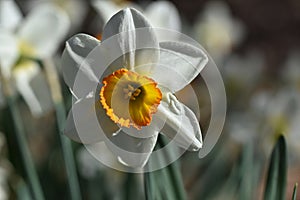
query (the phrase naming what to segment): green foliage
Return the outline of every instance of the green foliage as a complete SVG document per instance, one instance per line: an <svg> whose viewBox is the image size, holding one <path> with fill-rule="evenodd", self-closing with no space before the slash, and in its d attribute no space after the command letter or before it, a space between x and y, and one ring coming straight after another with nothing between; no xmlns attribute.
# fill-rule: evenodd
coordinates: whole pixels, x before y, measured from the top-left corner
<svg viewBox="0 0 300 200"><path fill-rule="evenodd" d="M287 155L286 144L285 140L283 136L280 136L273 150L271 157L270 166L269 164L268 174L265 191L264 198L266 200L284 200L285 198L286 193L287 171Z"/></svg>
<svg viewBox="0 0 300 200"><path fill-rule="evenodd" d="M297 191L298 183L296 183L294 187L293 193L292 200L297 200Z"/></svg>
<svg viewBox="0 0 300 200"><path fill-rule="evenodd" d="M153 199L157 200L161 199L168 200L174 200L172 199L182 200L186 199L186 196L178 164L179 163L175 162L162 169L153 172L149 172L144 174L145 186L145 195L147 200L153 200ZM161 148L167 144L166 138L160 134L156 148ZM159 162L164 162L164 156L172 156L172 152L168 150L168 155L160 154ZM151 159L149 163L151 166Z"/></svg>

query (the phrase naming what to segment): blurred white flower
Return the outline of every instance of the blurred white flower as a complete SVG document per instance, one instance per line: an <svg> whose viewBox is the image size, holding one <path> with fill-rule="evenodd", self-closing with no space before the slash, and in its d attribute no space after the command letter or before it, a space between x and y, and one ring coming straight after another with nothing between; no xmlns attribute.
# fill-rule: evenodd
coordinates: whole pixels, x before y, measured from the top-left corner
<svg viewBox="0 0 300 200"><path fill-rule="evenodd" d="M181 23L179 14L175 6L171 2L167 1L158 1L150 3L144 10L137 5L129 1L122 1L118 3L116 1L104 0L94 0L93 5L105 23L115 14L122 9L127 7L131 7L135 8L144 13L144 14L151 23L153 27L170 29L178 31L182 30L181 29Z"/></svg>
<svg viewBox="0 0 300 200"><path fill-rule="evenodd" d="M7 79L14 79L18 89L28 105L33 115L38 116L47 111L52 106L50 101L46 101L47 94L50 99L49 90L45 78L36 61L28 61L31 59L44 59L52 57L69 29L69 20L66 14L60 9L50 4L44 4L34 8L23 21L20 20L21 13L14 1L0 1L0 9L6 12L9 12L14 23L14 26L7 26L6 22L8 18L0 18L0 63L2 75Z"/></svg>
<svg viewBox="0 0 300 200"><path fill-rule="evenodd" d="M287 86L280 89L276 94L272 96L266 108L266 122L265 126L270 126L271 133L267 134L267 138L269 143L269 148L274 145L277 138L279 134L284 134L286 138L289 147L295 148L299 150L300 145L296 139L300 137L299 132L298 126L299 120L298 122L300 111L300 96L298 91L296 91L294 87ZM298 155L298 150L293 152L297 153L293 155ZM267 145L264 146L268 147Z"/></svg>
<svg viewBox="0 0 300 200"><path fill-rule="evenodd" d="M282 69L282 73L284 80L288 83L297 86L300 90L300 50L295 50L291 52L290 53L284 66Z"/></svg>
<svg viewBox="0 0 300 200"><path fill-rule="evenodd" d="M246 104L244 109L232 112L228 115L228 125L230 136L236 141L243 144L254 142L261 153L268 155L271 151L275 144L279 135L284 133L288 141L289 141L290 124L297 111L299 108L295 107L295 103L296 97L294 92L290 90L286 90L287 88L279 90L261 89L250 96L250 100L249 105Z"/></svg>
<svg viewBox="0 0 300 200"><path fill-rule="evenodd" d="M232 138L239 143L245 143L257 141L260 135L262 134L261 125L265 119L265 113L260 110L265 109L269 99L269 91L262 90L260 91L255 91L263 77L262 75L265 62L262 53L256 50L246 52L244 55L239 55L233 54L228 57L220 69L227 87L227 92L231 95L230 102L236 109L228 114L228 130Z"/></svg>
<svg viewBox="0 0 300 200"><path fill-rule="evenodd" d="M4 29L13 31L18 25L22 19L22 15L19 9L13 0L1 0L0 3L0 29Z"/></svg>
<svg viewBox="0 0 300 200"><path fill-rule="evenodd" d="M223 64L220 70L223 76L225 83L230 83L230 86L237 88L242 92L250 92L256 85L262 77L262 74L265 63L265 60L261 52L253 50L253 51L248 52L244 55L239 55L233 54L229 56ZM229 90L232 88L228 88Z"/></svg>
<svg viewBox="0 0 300 200"><path fill-rule="evenodd" d="M88 12L88 1L84 0L39 0L41 1L33 0L29 0L22 2L22 6L26 8L25 9L30 11L36 7L37 7L46 3L52 4L64 10L69 17L71 25L69 29L69 32L73 33L78 31L79 26L82 25L83 22Z"/></svg>
<svg viewBox="0 0 300 200"><path fill-rule="evenodd" d="M254 114L248 111L245 111L241 112L234 112L229 115L228 118L228 129L230 135L235 141L240 143L242 144L246 144L257 139L257 130L259 130L260 123L259 122L259 121Z"/></svg>
<svg viewBox="0 0 300 200"><path fill-rule="evenodd" d="M159 132L163 133L172 139L179 146L189 150L197 150L202 147L202 138L199 123L194 113L186 106L177 100L173 94L188 85L200 72L208 62L206 54L200 49L188 44L180 42L159 42L147 19L137 10L128 8L120 11L110 19L103 29L103 43L89 35L81 34L76 35L69 39L62 57L62 63L64 79L66 83L78 98L68 116L65 130L65 134L74 140L85 143L96 143L100 141L105 141L108 148L122 164L133 167L141 167L145 165L155 145ZM95 48L105 44L105 40L111 39L114 35L119 43L105 48L104 52L96 58L92 58L93 62L116 51L121 51L123 55L118 66L114 63L107 70L112 73L101 80L96 77L97 72L88 65L81 68L83 61ZM139 42L146 43L147 48L152 47L156 50L150 52L148 48L136 50ZM99 93L89 86L94 83L102 85ZM80 81L78 85L89 88L77 90L75 80ZM99 123L103 125L104 133L99 133ZM80 72L87 77L79 80L77 78ZM136 33L142 28L146 29L141 36ZM106 142L105 136L109 138L110 142ZM93 111L96 115L91 114Z"/></svg>
<svg viewBox="0 0 300 200"><path fill-rule="evenodd" d="M242 40L244 36L244 28L242 24L238 20L233 18L228 7L224 2L218 1L209 1L206 5L203 15L201 15L195 25L195 38L204 45L204 46L212 56L216 63L220 64L225 56L229 54L234 46L238 45Z"/></svg>

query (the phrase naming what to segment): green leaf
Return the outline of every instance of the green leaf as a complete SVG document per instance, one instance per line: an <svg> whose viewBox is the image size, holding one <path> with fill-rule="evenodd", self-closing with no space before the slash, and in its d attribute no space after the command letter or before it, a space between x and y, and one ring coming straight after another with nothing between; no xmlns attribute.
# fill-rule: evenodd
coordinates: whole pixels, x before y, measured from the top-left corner
<svg viewBox="0 0 300 200"><path fill-rule="evenodd" d="M68 175L68 182L70 191L70 195L72 200L82 200L80 188L79 181L76 169L76 164L73 153L72 144L69 138L68 138L61 132L64 128L64 124L66 120L66 110L63 101L61 92L61 88L59 84L59 79L55 64L53 62L51 59L47 59L40 62L44 66L51 92L51 95L56 113L56 117L57 123L59 130L59 135L62 147L62 150L65 163L66 171Z"/></svg>
<svg viewBox="0 0 300 200"><path fill-rule="evenodd" d="M6 101L7 99L9 109L11 113L12 118L15 131L13 132L15 135L17 144L20 149L20 153L22 158L22 164L27 176L26 179L28 182L29 187L31 192L34 199L45 200L44 195L40 182L37 171L32 158L31 155L26 138L23 122L20 111L17 104L17 97L13 95L9 96L8 95Z"/></svg>
<svg viewBox="0 0 300 200"><path fill-rule="evenodd" d="M294 187L293 193L292 200L297 200L297 191L298 183L296 183Z"/></svg>
<svg viewBox="0 0 300 200"><path fill-rule="evenodd" d="M240 178L238 191L239 195L239 199L247 200L248 199L254 199L254 196L253 196L255 188L258 183L259 175L259 169L260 169L258 159L254 160L253 149L253 143L249 143L248 145L244 147L243 154L242 152L241 162L239 165L239 180Z"/></svg>
<svg viewBox="0 0 300 200"><path fill-rule="evenodd" d="M156 194L155 179L153 175L153 173L149 172L144 174L145 188L145 194L146 200L150 200L154 199L154 198Z"/></svg>
<svg viewBox="0 0 300 200"><path fill-rule="evenodd" d="M141 192L143 189L140 183L140 176L139 174L131 173L125 173L125 180L123 184L123 193L124 199L128 200L135 199L139 199L143 198L143 194Z"/></svg>
<svg viewBox="0 0 300 200"><path fill-rule="evenodd" d="M18 200L29 200L33 199L31 194L30 191L30 190L25 182L21 181L17 184L16 191L16 195Z"/></svg>
<svg viewBox="0 0 300 200"><path fill-rule="evenodd" d="M181 176L178 163L175 162L162 169L156 171L150 172L144 174L145 186L145 195L147 200L151 200L153 199L157 200L161 199L168 200L174 200L172 199L182 200L186 199L186 195ZM150 159L148 165L153 164L150 162L155 162L164 163L170 157L174 155L170 148L166 154L160 154L155 161ZM155 149L161 148L167 144L166 138L164 136L160 135L158 139L158 143Z"/></svg>
<svg viewBox="0 0 300 200"><path fill-rule="evenodd" d="M265 192L264 197L265 200L284 200L285 198L286 191L287 171L287 156L286 143L284 137L285 136L280 136L273 150L269 167L268 171L268 175L267 179Z"/></svg>

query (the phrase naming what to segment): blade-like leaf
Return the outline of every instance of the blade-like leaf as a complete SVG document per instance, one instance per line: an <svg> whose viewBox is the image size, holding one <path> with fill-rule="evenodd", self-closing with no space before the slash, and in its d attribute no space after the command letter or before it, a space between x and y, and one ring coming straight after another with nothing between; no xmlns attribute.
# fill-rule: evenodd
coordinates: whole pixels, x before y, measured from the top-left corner
<svg viewBox="0 0 300 200"><path fill-rule="evenodd" d="M240 182L238 190L239 195L239 199L249 200L254 199L254 191L256 186L258 182L259 174L259 170L260 168L258 159L254 160L253 151L253 143L249 143L244 149L242 154L241 161L239 168L239 176Z"/></svg>
<svg viewBox="0 0 300 200"><path fill-rule="evenodd" d="M297 200L297 191L298 183L296 183L294 187L293 193L292 200Z"/></svg>
<svg viewBox="0 0 300 200"><path fill-rule="evenodd" d="M147 200L158 199L163 199L170 200L175 199L182 200L186 199L186 196L181 176L179 170L179 165L175 162L162 169L156 171L150 172L144 174L145 184L145 195ZM166 138L164 136L160 135L158 139L158 143L156 148L161 148L167 144ZM163 156L173 156L171 151L168 152L169 155L161 154L156 162L164 162L164 159L169 160ZM149 160L149 165L151 165L152 160Z"/></svg>
<svg viewBox="0 0 300 200"><path fill-rule="evenodd" d="M264 197L265 200L284 200L285 198L286 191L287 169L287 159L286 144L285 140L283 136L280 136L273 150L269 167L268 171L268 175L267 179L265 192Z"/></svg>

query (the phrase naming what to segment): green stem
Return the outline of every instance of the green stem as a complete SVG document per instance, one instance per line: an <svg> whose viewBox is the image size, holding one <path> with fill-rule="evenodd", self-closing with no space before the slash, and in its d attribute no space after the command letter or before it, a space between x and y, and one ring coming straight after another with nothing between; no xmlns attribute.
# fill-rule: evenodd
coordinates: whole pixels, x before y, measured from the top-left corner
<svg viewBox="0 0 300 200"><path fill-rule="evenodd" d="M175 199L182 200L186 199L186 196L184 187L179 169L179 166L177 162L174 162L166 167L152 172L148 172L144 174L145 190L145 195L147 200L158 199ZM168 158L174 156L172 150L168 149L165 154L162 154L155 160L152 161L150 158L148 165L151 166L152 162L157 162L162 163L166 160L173 160ZM158 143L155 149L163 148L167 144L167 140L161 134L158 138Z"/></svg>
<svg viewBox="0 0 300 200"><path fill-rule="evenodd" d="M174 189L175 187L176 196L178 199L182 199L182 200L186 199L186 195L184 187L182 180L182 177L179 168L180 168L178 163L177 161L171 164L167 167L173 184ZM159 139L158 141L161 146L162 147L168 144L168 143L165 137L159 137ZM173 153L170 151L168 152L170 157L173 156Z"/></svg>
<svg viewBox="0 0 300 200"><path fill-rule="evenodd" d="M14 126L14 134L15 132L18 147L19 147L22 160L22 164L24 165L26 175L29 182L30 189L34 198L34 199L41 200L45 200L44 196L34 164L33 160L32 160L30 152L25 135L21 114L20 114L17 103L17 98L14 91L15 91L12 87L11 79L7 77L4 77L1 72L1 65L0 67L0 80L3 85L3 92L6 98L7 103L10 111Z"/></svg>
<svg viewBox="0 0 300 200"><path fill-rule="evenodd" d="M297 200L297 191L298 183L296 183L294 187L293 192L292 200Z"/></svg>
<svg viewBox="0 0 300 200"><path fill-rule="evenodd" d="M59 135L62 147L63 154L67 173L70 192L72 200L81 200L81 195L80 188L76 168L74 156L73 154L71 141L63 135L62 130L64 129L64 125L66 120L66 110L62 98L61 88L59 84L59 80L56 68L52 61L53 60L44 60L43 65L45 68L46 73L51 92L51 95L54 103L57 119L58 128L60 132Z"/></svg>
<svg viewBox="0 0 300 200"><path fill-rule="evenodd" d="M146 200L150 200L154 199L155 193L155 188L153 184L154 182L153 177L150 175L152 175L151 172L148 172L144 174L144 183L145 181L144 185L145 195Z"/></svg>
<svg viewBox="0 0 300 200"><path fill-rule="evenodd" d="M24 130L20 113L17 107L16 97L12 96L7 96L7 101L12 117L15 129L15 132L18 145L19 146L22 159L27 176L29 180L29 183L34 199L43 200L44 200L44 196L41 187L35 167L32 158L31 159L29 148L28 148Z"/></svg>

